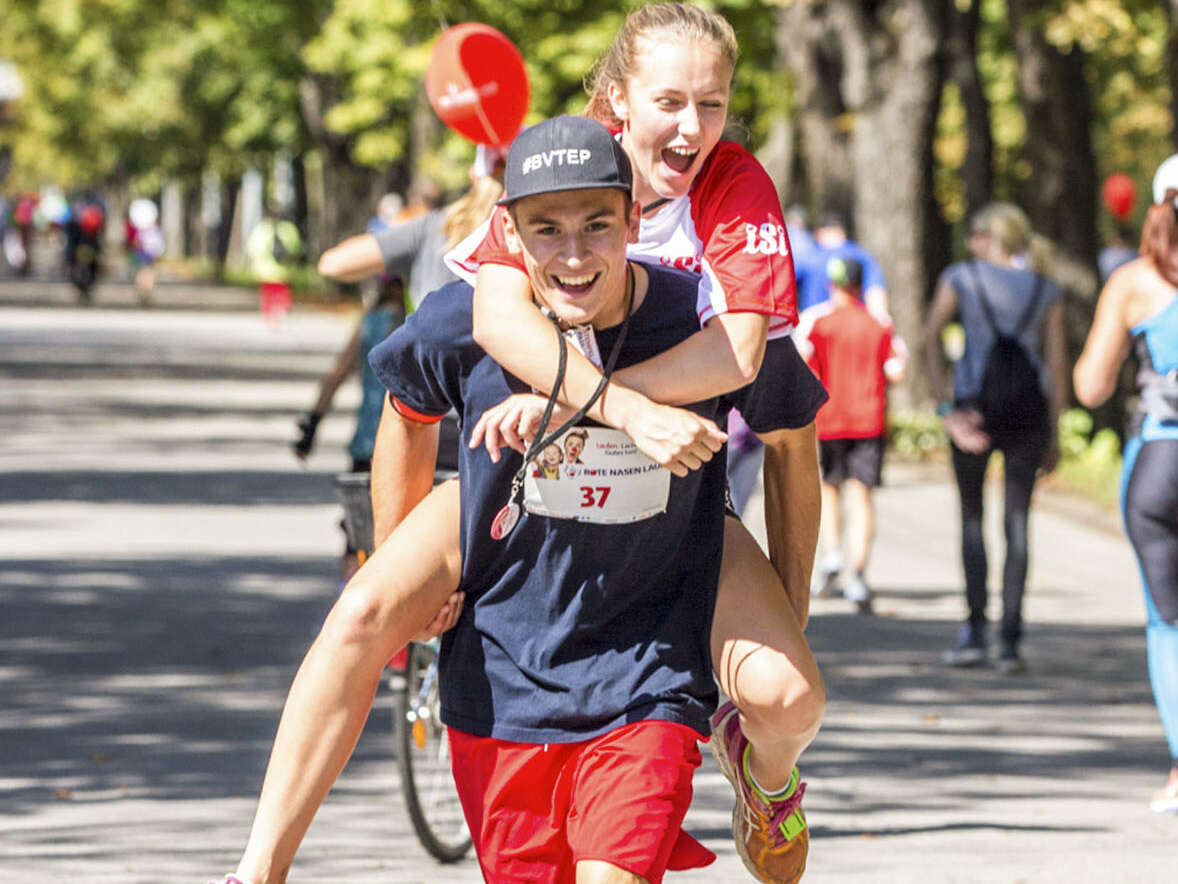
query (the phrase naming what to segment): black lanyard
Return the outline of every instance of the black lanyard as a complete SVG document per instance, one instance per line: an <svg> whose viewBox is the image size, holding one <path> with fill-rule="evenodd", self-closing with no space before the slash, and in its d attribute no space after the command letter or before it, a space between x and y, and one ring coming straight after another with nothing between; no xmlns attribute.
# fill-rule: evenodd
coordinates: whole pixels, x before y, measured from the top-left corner
<svg viewBox="0 0 1178 884"><path fill-rule="evenodd" d="M493 539L502 539L510 532L518 520L519 508L516 500L522 488L528 465L542 450L583 419L605 390L626 338L632 313L635 287L635 278L632 265L627 261L627 278L625 316L620 330L603 369L601 379L596 389L587 402L571 417L551 433L545 433L558 400L559 392L564 380L567 364L567 342L560 326L558 318L552 313L547 313L557 332L559 345L558 372L542 417L539 431L524 455L523 463L513 478L508 502L499 512L493 521L491 532Z"/></svg>

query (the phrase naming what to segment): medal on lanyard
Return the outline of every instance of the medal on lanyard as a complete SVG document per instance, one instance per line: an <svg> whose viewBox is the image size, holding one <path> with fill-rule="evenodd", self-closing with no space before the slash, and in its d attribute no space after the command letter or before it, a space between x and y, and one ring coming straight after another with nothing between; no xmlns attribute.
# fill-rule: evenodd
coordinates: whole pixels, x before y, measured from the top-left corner
<svg viewBox="0 0 1178 884"><path fill-rule="evenodd" d="M524 456L523 463L513 478L508 501L494 516L490 529L490 535L493 540L502 540L514 529L521 515L521 509L517 499L522 488L528 465L539 452L582 419L604 391L616 362L627 333L632 310L635 282L632 266L627 262L627 283L625 317L598 386L587 403L554 432L544 435L557 402L559 390L563 382L567 363L567 345L565 336L555 315L548 314L558 333L559 355L557 376L541 419L539 431ZM573 342L583 354L592 359L583 347L588 345L597 356L596 365L601 365L595 337L591 327L578 326L573 330L579 333ZM587 332L587 340L577 340Z"/></svg>

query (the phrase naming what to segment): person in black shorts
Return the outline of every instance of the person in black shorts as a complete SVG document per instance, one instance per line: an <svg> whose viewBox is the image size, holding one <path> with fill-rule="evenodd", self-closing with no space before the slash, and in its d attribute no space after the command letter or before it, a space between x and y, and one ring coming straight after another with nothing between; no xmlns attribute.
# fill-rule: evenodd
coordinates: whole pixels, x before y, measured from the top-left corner
<svg viewBox="0 0 1178 884"><path fill-rule="evenodd" d="M880 484L884 442L887 383L902 379L903 362L894 349L892 330L869 313L862 299L863 266L853 258L836 257L829 259L826 269L832 292L829 311L815 320L803 345L813 370L829 391L830 399L818 413L817 422L822 478L822 514L819 545L820 555L814 575L812 592L817 595L830 594L843 565L842 547L841 505L845 496L847 511L847 540L851 569L843 593L863 613L871 612L871 594L864 577L873 540L874 516L870 490Z"/></svg>

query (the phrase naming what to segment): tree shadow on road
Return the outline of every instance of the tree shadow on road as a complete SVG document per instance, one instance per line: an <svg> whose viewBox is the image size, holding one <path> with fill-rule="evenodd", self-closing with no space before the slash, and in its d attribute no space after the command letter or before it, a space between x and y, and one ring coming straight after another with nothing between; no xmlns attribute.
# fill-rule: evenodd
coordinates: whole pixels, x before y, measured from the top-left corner
<svg viewBox="0 0 1178 884"><path fill-rule="evenodd" d="M1031 832L1102 830L1098 814L1084 822L1029 819L1009 811L1021 801L1041 799L1047 789L1052 798L1100 806L1106 799L1109 778L1156 776L1168 764L1146 672L1144 631L1138 627L1029 622L1025 640L1029 671L1019 676L1004 675L990 665L961 671L943 666L939 656L956 635L956 621L820 612L811 618L806 632L824 676L829 706L822 731L803 757L804 774L820 784L806 804L822 822L812 828L815 837L887 836L988 829ZM728 793L696 794L696 807L723 811ZM927 590L928 595L960 594L960 589ZM694 835L723 838L724 832L694 831ZM897 812L913 820L912 824L895 824Z"/></svg>
<svg viewBox="0 0 1178 884"><path fill-rule="evenodd" d="M256 795L285 693L297 665L336 595L336 562L319 558L257 558L229 558L47 562L43 560L7 561L0 567L0 608L5 612L0 632L0 707L6 712L0 727L0 779L7 781L6 813L24 813L56 798L80 801L130 797L185 799Z"/></svg>
<svg viewBox="0 0 1178 884"><path fill-rule="evenodd" d="M336 500L332 474L316 472L250 469L246 470L184 471L131 469L127 470L31 470L0 473L0 500L28 502L72 502L85 501L106 504L119 503L174 506L211 505L243 507L266 505L302 506L329 503Z"/></svg>

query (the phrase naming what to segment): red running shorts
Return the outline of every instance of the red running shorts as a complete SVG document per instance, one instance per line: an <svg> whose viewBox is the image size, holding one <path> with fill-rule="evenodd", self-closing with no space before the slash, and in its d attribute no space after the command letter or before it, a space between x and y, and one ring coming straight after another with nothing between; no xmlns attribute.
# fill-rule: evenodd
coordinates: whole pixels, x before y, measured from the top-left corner
<svg viewBox="0 0 1178 884"><path fill-rule="evenodd" d="M657 884L667 871L701 867L712 863L716 856L680 828L692 797L692 775L701 762L698 733L683 725L658 720L628 724L589 741L563 744L517 743L478 737L450 728L449 735L454 777L485 880L491 884L574 884L576 863L585 860L605 861Z"/></svg>

